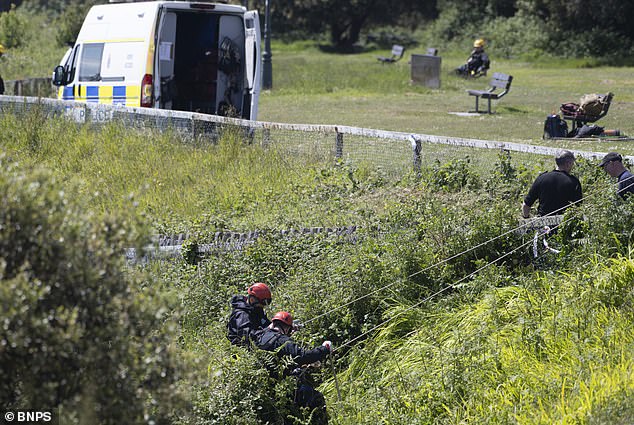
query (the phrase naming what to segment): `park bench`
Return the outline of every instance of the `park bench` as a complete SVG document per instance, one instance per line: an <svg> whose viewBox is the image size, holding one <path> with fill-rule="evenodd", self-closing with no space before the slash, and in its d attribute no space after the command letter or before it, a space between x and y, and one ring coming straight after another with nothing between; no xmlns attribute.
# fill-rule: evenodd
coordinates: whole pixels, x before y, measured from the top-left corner
<svg viewBox="0 0 634 425"><path fill-rule="evenodd" d="M427 48L426 53L427 55L432 56L437 56L438 54L438 50L437 48L429 47L431 48Z"/></svg>
<svg viewBox="0 0 634 425"><path fill-rule="evenodd" d="M579 128L588 123L592 123L607 115L609 109L614 95L613 93L609 92L606 94L596 96L600 106L600 110L584 110L583 105L569 103L567 104L562 104L561 109L563 120L571 121L571 132L578 128Z"/></svg>
<svg viewBox="0 0 634 425"><path fill-rule="evenodd" d="M491 114L491 100L497 100L506 95L510 89L513 77L509 75L501 73L494 73L487 90L466 90L470 96L475 96L475 112L485 112L479 110L479 98L487 99L488 103L487 113Z"/></svg>
<svg viewBox="0 0 634 425"><path fill-rule="evenodd" d="M388 63L394 63L401 59L403 57L404 51L405 50L403 46L399 45L392 45L391 57L386 57L380 56L376 58L383 64Z"/></svg>

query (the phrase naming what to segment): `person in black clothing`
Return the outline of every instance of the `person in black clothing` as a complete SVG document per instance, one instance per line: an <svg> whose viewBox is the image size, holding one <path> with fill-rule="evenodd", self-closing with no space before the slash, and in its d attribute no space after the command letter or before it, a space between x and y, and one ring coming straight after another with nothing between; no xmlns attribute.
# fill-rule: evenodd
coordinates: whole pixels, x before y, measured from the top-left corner
<svg viewBox="0 0 634 425"><path fill-rule="evenodd" d="M598 166L603 168L606 173L613 177L616 177L618 182L618 188L617 193L623 198L634 193L634 175L627 169L625 167L622 162L622 156L615 152L611 152L606 154Z"/></svg>
<svg viewBox="0 0 634 425"><path fill-rule="evenodd" d="M487 53L484 51L485 43L485 39L479 39L474 41L473 49L466 63L455 70L457 74L467 77L485 76L490 66L490 60Z"/></svg>
<svg viewBox="0 0 634 425"><path fill-rule="evenodd" d="M4 81L3 80L1 76L0 77L0 95L3 95L5 91ZM5 52L5 49L3 45L1 43L0 46L0 59Z"/></svg>
<svg viewBox="0 0 634 425"><path fill-rule="evenodd" d="M325 400L323 394L316 390L313 385L306 377L306 366L324 360L332 351L332 342L324 341L322 345L309 350L302 348L289 337L294 328L292 316L288 312L282 311L275 314L269 327L257 332L256 344L260 349L276 353L278 357L289 356L293 359L293 365L284 373L298 377L298 383L294 398L294 402L301 407L307 407L311 409L318 409L319 420L323 423L327 423Z"/></svg>
<svg viewBox="0 0 634 425"><path fill-rule="evenodd" d="M575 161L573 153L566 150L562 150L555 157L556 165L556 169L552 171L543 173L539 175L532 185L522 205L522 216L529 219L531 208L535 201L539 199L538 215L542 216L558 214L563 214L566 208L573 204L579 203L582 198L582 189L581 184L577 177L569 174L574 165Z"/></svg>
<svg viewBox="0 0 634 425"><path fill-rule="evenodd" d="M270 320L265 316L264 307L270 304L272 298L270 289L266 284L258 282L249 287L247 291L247 296L239 295L233 296L231 300L232 310L228 323L228 332L227 336L232 344L242 346L249 346L253 339L255 332L270 325Z"/></svg>

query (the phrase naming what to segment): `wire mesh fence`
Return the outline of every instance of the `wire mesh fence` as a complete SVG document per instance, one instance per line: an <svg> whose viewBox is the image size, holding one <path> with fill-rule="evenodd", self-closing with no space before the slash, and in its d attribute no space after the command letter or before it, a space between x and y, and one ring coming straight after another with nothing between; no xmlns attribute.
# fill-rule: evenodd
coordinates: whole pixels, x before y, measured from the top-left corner
<svg viewBox="0 0 634 425"><path fill-rule="evenodd" d="M511 152L514 162L529 164L544 169L553 168L553 156L559 149L525 144L457 138L330 125L306 125L257 122L188 112L126 107L24 97L0 96L0 113L28 120L32 114L47 120L56 120L62 124L86 126L95 131L110 125L122 126L128 131L144 133L152 137L168 132L176 134L182 143L201 144L214 144L226 137L234 137L244 143L275 151L281 161L292 160L301 164L343 164L372 173L389 180L398 180L408 176L419 176L423 173L433 173L444 164L457 161L467 162L470 171L482 175L490 174L500 160L500 150ZM254 238L241 235L228 240L223 233L199 247L204 251L219 249L238 249ZM159 243L155 254L161 256L180 255L181 242L174 242L166 245ZM587 158L601 158L605 153L595 152L573 151L576 155ZM139 260L139 255L131 250L127 258Z"/></svg>
<svg viewBox="0 0 634 425"><path fill-rule="evenodd" d="M420 174L422 168L463 158L477 171L484 172L493 168L501 150L513 152L513 157L537 163L542 162L549 167L557 148L497 141L480 140L386 131L334 125L306 125L259 122L190 112L127 107L92 103L82 103L52 99L10 96L0 96L0 110L2 114L13 114L19 117L36 112L48 119L79 123L97 129L111 123L122 125L127 129L151 134L173 132L185 143L217 143L222 136L234 135L247 143L276 148L278 152L311 162L320 161L342 161L358 168L365 167L379 173L384 177L397 179L409 174ZM606 153L600 152L573 151L576 155L588 158L598 158Z"/></svg>

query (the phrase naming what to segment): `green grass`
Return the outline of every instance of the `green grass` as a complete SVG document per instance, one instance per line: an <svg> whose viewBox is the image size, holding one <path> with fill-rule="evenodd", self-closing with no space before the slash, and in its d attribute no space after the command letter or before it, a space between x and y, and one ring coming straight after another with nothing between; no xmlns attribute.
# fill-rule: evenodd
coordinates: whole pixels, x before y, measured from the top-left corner
<svg viewBox="0 0 634 425"><path fill-rule="evenodd" d="M342 352L337 364L343 400L338 403L333 378L326 369L321 374L333 424L609 423L628 424L634 418L632 369L634 362L631 236L634 204L615 200L606 175L591 162L581 161L576 169L587 193L594 193L575 214L585 221L573 221L552 241L562 246L563 253L532 261L528 248L455 287L454 283L528 239L513 233L434 268L429 267L515 227L522 195L539 170L553 165L540 156L513 154L510 160L490 150L485 156L462 148L426 147L422 179L376 167L372 161L349 161L338 164L316 147L322 139L285 135L304 155L290 155L290 145L261 146L259 139L245 140L239 132L227 131L217 144L184 142L176 133L136 132L114 124L97 131L36 112L18 117L5 113L0 118L0 144L4 163L49 168L60 186L48 190L85 200L86 209L102 212L138 210L157 231L193 231L199 241L218 229L244 230L322 225L359 224L355 244L333 237L262 238L242 252L218 252L195 264L180 260L143 266L154 284L170 298L169 313L178 323L179 360L192 360L195 372L183 376L182 387L192 391L187 411L174 411L182 423L255 423L263 406L284 407L287 384L268 379L259 366L257 354L229 346L225 336L229 297L257 279L271 283L274 295L272 310L288 310L309 324L297 337L309 346L330 338L339 347L391 318L395 319ZM274 49L274 90L263 94L260 119L274 121L337 124L436 134L539 143L543 119L557 105L589 91L616 93L614 107L601 123L634 134L627 110L633 99L630 68L573 68L570 63L532 64L494 60L493 67L514 74L517 83L499 105L496 115L465 118L447 114L472 107L464 88L485 84L447 76L463 57L458 55L445 57L443 89L435 91L409 86L406 60L392 66L381 66L372 53L345 55L324 54L307 42ZM555 142L557 146L633 152L626 144L618 146L605 142ZM565 243L571 237L584 239L584 244Z"/></svg>
<svg viewBox="0 0 634 425"><path fill-rule="evenodd" d="M534 64L492 58L491 72L504 72L514 76L511 92L497 103L496 114L462 118L449 112L465 112L474 108L474 98L466 94L466 88L484 89L488 81L487 77L476 80L465 80L452 75L452 70L461 64L464 58L453 52L446 58L442 50L441 90L433 90L410 84L410 68L407 62L411 53L423 53L411 49L399 63L384 66L376 60L376 56L387 52L373 52L349 55L326 53L305 43L291 47L273 43L273 90L262 92L258 119L265 121L320 124L337 124L397 131L562 146L584 150L606 151L614 149L627 154L634 154L630 142L603 141L599 142L545 142L541 139L545 116L558 109L561 103L578 100L584 93L603 93L611 91L615 94L610 113L597 124L610 129L618 128L625 134L634 135L634 125L629 117L634 98L634 81L631 68L598 67L594 68L579 67L584 62L552 59Z"/></svg>

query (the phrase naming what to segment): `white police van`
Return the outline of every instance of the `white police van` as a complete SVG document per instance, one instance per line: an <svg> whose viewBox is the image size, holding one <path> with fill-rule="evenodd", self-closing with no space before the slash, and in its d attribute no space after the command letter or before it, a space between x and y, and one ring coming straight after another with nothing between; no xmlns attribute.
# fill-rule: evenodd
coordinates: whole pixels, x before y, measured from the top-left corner
<svg viewBox="0 0 634 425"><path fill-rule="evenodd" d="M256 120L261 77L260 29L257 11L247 11L243 6L191 1L160 1L116 3L111 0L111 4L93 6L86 16L74 46L66 54L53 73L53 84L59 87L58 98L66 100L207 113Z"/></svg>

